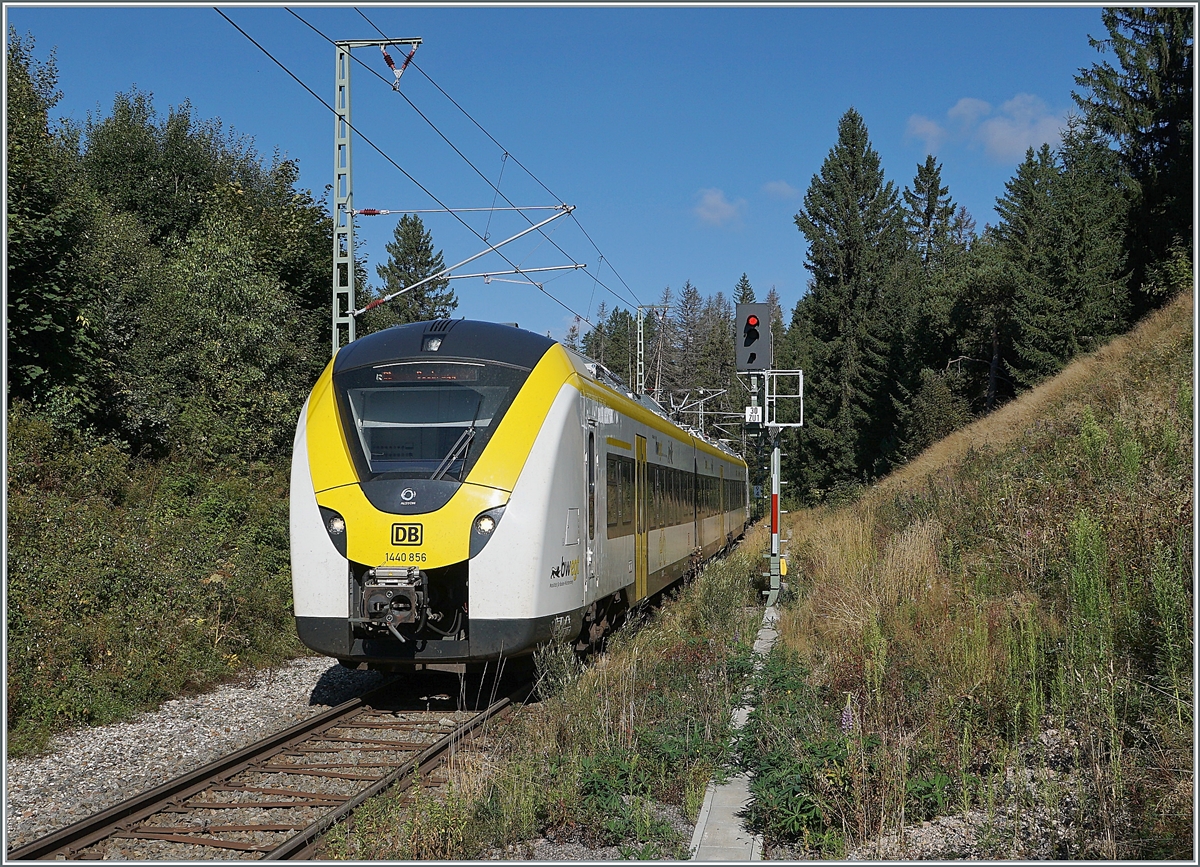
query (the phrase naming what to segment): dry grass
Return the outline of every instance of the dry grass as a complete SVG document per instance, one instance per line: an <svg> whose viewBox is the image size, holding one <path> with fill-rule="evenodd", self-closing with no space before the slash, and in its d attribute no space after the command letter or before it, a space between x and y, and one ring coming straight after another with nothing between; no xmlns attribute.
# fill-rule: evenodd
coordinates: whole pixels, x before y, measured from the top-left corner
<svg viewBox="0 0 1200 867"><path fill-rule="evenodd" d="M847 507L808 509L788 515L796 599L780 618L779 665L803 681L763 700L784 714L757 727L764 768L795 763L794 773L776 775L787 790L755 815L769 827L796 830L814 853L836 853L845 842L903 824L908 816L938 808L1038 811L1052 818L1064 852L1083 857L1178 857L1192 846L1191 774L1192 738L1192 298L1183 295L1136 328L995 413L937 444ZM1058 768L1056 781L1032 794L999 785L1016 765ZM809 793L787 795L801 780L811 778ZM848 758L837 758L837 743L848 744Z"/></svg>
<svg viewBox="0 0 1200 867"><path fill-rule="evenodd" d="M1070 411L1071 405L1109 398L1142 386L1144 382L1129 382L1130 372L1123 361L1131 355L1153 357L1166 345L1173 345L1190 332L1193 315L1193 295L1184 292L1166 306L1149 314L1129 333L1117 337L1098 350L1073 361L1063 371L1013 400L995 412L949 435L879 482L871 496L880 496L913 485L920 479L956 463L974 449L1001 447L1013 443L1054 408Z"/></svg>

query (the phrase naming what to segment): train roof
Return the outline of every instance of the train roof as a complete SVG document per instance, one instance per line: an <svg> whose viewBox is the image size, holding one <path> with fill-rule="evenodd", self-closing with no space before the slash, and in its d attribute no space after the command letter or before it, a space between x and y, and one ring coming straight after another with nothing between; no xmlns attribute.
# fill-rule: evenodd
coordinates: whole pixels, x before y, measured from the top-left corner
<svg viewBox="0 0 1200 867"><path fill-rule="evenodd" d="M444 356L502 362L532 369L556 340L510 325L463 319L442 319L394 326L360 338L339 350L334 361L334 373L402 358ZM428 349L428 339L440 338L436 351Z"/></svg>

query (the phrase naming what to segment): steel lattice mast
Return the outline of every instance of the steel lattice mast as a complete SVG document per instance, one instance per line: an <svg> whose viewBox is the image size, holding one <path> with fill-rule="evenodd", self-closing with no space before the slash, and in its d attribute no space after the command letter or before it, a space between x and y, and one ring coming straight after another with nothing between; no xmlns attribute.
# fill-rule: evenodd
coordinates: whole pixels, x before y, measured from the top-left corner
<svg viewBox="0 0 1200 867"><path fill-rule="evenodd" d="M356 297L354 219L352 171L351 79L352 49L358 47L411 46L410 56L422 42L421 37L389 40L348 40L335 42L335 93L334 106L335 122L334 145L332 306L332 353L336 354L342 344L341 335L345 332L347 344L356 340L354 315Z"/></svg>

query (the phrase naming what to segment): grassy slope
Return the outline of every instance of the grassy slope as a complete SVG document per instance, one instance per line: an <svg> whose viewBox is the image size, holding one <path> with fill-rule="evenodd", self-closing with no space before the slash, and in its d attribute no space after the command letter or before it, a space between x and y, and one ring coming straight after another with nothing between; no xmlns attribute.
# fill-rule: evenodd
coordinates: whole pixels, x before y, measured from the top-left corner
<svg viewBox="0 0 1200 867"><path fill-rule="evenodd" d="M68 727L118 721L180 694L206 688L251 666L270 665L303 652L292 625L287 530L287 466L216 467L181 459L135 460L113 446L76 432L57 430L19 404L9 412L7 452L7 751L12 757L43 749L52 733Z"/></svg>
<svg viewBox="0 0 1200 867"><path fill-rule="evenodd" d="M1192 449L1192 298L1185 295L1112 343L1000 410L937 444L847 508L807 510L790 516L798 596L785 612L776 654L762 681L763 699L747 734L748 762L757 772L753 818L773 838L830 854L929 816L980 809L993 818L1006 807L1026 826L986 840L970 853L1002 857L1040 851L1061 856L1190 857L1192 846ZM1011 785L1015 767L1029 768L1037 782L1030 788Z"/></svg>

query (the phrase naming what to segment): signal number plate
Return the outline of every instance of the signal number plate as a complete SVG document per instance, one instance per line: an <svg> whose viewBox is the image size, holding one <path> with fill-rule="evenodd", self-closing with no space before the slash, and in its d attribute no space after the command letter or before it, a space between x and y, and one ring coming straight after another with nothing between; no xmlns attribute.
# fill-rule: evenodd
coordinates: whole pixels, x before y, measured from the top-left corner
<svg viewBox="0 0 1200 867"><path fill-rule="evenodd" d="M423 526L419 523L397 523L392 525L392 546L414 546L421 545L423 541Z"/></svg>

